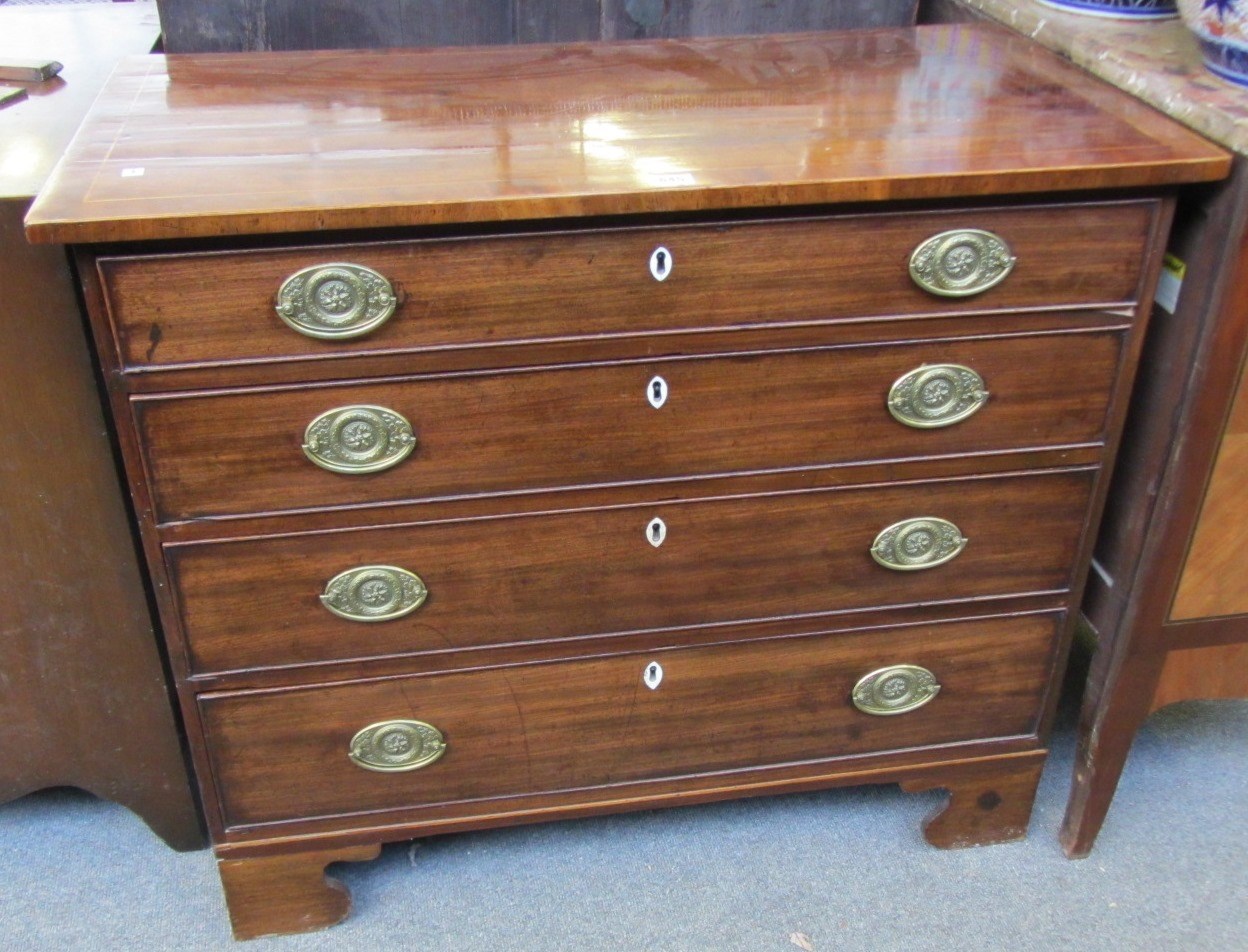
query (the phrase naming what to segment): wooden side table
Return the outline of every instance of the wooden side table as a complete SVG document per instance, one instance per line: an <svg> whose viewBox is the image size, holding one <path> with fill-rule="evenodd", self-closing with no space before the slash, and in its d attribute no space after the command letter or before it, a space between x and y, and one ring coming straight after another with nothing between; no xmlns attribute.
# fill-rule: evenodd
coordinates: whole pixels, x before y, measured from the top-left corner
<svg viewBox="0 0 1248 952"><path fill-rule="evenodd" d="M1106 815L1136 732L1151 712L1180 700L1248 697L1248 577L1234 564L1248 542L1248 487L1242 480L1248 431L1248 391L1242 380L1248 335L1248 184L1244 158L1239 156L1230 182L1190 205L1172 238L1172 248L1188 267L1176 314L1155 319L1138 380L1129 437L1125 439L1083 611L1100 636L1083 705L1072 793L1061 836L1068 855L1082 857L1090 851Z"/></svg>
<svg viewBox="0 0 1248 952"><path fill-rule="evenodd" d="M53 56L64 63L63 78L28 87L28 98L0 111L0 317L10 341L0 351L0 539L0 802L49 786L73 785L134 810L172 847L189 850L203 845L203 838L159 653L70 269L63 247L28 245L21 226L28 206L120 55L150 51L159 31L154 9L145 5L84 5L0 8L0 56Z"/></svg>
<svg viewBox="0 0 1248 952"><path fill-rule="evenodd" d="M1203 70L1194 40L1177 21L1133 25L1059 12L1029 0L964 0L930 4L925 19L956 20L986 16L1006 23L1237 152L1232 177L1220 185L1187 192L1180 202L1170 248L1185 270L1177 300L1155 308L1083 607L1099 637L1083 705L1072 793L1061 836L1068 856L1088 854L1105 818L1136 731L1152 711L1184 699L1248 698L1248 576L1240 565L1248 540L1248 486L1241 477L1248 460L1248 177L1248 103L1243 94Z"/></svg>

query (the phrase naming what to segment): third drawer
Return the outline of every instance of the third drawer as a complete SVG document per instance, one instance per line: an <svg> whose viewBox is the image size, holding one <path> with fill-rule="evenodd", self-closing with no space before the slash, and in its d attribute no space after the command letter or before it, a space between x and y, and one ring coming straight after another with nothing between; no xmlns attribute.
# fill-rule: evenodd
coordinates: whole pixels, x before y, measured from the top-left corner
<svg viewBox="0 0 1248 952"><path fill-rule="evenodd" d="M902 605L1058 592L1068 588L1096 470L1075 470L830 489L508 516L166 547L193 672L205 673L570 640ZM871 554L878 535L899 522L913 527L895 541L923 548L934 530L913 524L934 518L952 524L966 541L961 551L943 564L903 571L881 565ZM347 574L371 566L414 574L425 592L423 603L387 574ZM407 615L370 621L368 611L412 606ZM322 602L322 595L360 618L341 617ZM326 587L343 575L337 594Z"/></svg>

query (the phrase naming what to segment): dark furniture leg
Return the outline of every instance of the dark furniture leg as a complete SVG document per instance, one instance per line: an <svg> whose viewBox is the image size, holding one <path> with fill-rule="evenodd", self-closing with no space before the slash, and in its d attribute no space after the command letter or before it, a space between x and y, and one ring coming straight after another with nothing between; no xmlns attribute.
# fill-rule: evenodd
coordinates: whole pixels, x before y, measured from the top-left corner
<svg viewBox="0 0 1248 952"><path fill-rule="evenodd" d="M269 935L314 931L341 922L351 911L351 895L346 887L325 873L325 866L334 862L373 860L379 855L380 845L373 844L243 859L219 859L218 866L235 939L249 939Z"/></svg>
<svg viewBox="0 0 1248 952"><path fill-rule="evenodd" d="M1150 713L1151 701L1165 654L1134 654L1115 674L1103 676L1094 667L1082 705L1071 795L1059 837L1068 858L1081 858L1089 853L1101 828L1115 792L1136 732Z"/></svg>
<svg viewBox="0 0 1248 952"><path fill-rule="evenodd" d="M938 788L948 790L948 799L924 821L924 836L931 845L943 848L956 848L994 844L1020 839L1026 835L1037 786L1047 751L1042 750L1026 754L961 764L945 773L938 771L917 780L902 782L900 786L905 792L918 792Z"/></svg>

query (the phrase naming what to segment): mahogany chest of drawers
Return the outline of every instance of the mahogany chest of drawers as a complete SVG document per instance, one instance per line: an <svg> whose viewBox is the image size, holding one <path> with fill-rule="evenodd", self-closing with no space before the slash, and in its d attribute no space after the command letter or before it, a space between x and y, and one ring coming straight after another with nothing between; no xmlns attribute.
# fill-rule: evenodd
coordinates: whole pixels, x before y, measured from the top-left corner
<svg viewBox="0 0 1248 952"><path fill-rule="evenodd" d="M935 845L990 843L1024 835L1061 668L1170 212L1169 186L1224 175L1226 155L1024 43L984 27L418 54L172 57L121 69L26 223L33 238L74 242L237 936L315 928L346 914L346 894L322 877L327 862L372 857L382 842L459 829L872 781L948 789L951 801L926 829Z"/></svg>

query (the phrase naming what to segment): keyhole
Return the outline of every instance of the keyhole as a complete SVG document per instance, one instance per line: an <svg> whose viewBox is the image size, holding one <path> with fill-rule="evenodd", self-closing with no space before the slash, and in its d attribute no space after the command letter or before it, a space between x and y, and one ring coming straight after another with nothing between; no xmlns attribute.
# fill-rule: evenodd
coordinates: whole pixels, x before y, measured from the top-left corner
<svg viewBox="0 0 1248 952"><path fill-rule="evenodd" d="M664 543L666 535L666 525L662 519L655 517L648 525L646 531L646 536L647 540L655 549Z"/></svg>
<svg viewBox="0 0 1248 952"><path fill-rule="evenodd" d="M652 276L658 281L664 281L671 272L674 261L670 252L664 247L659 247L652 252L649 265Z"/></svg>
<svg viewBox="0 0 1248 952"><path fill-rule="evenodd" d="M643 682L652 690L656 690L663 678L663 668L656 662L650 662L646 667L643 673Z"/></svg>
<svg viewBox="0 0 1248 952"><path fill-rule="evenodd" d="M665 404L668 394L669 389L665 380L660 376L656 376L648 383L646 395L648 402L656 409L660 408Z"/></svg>

